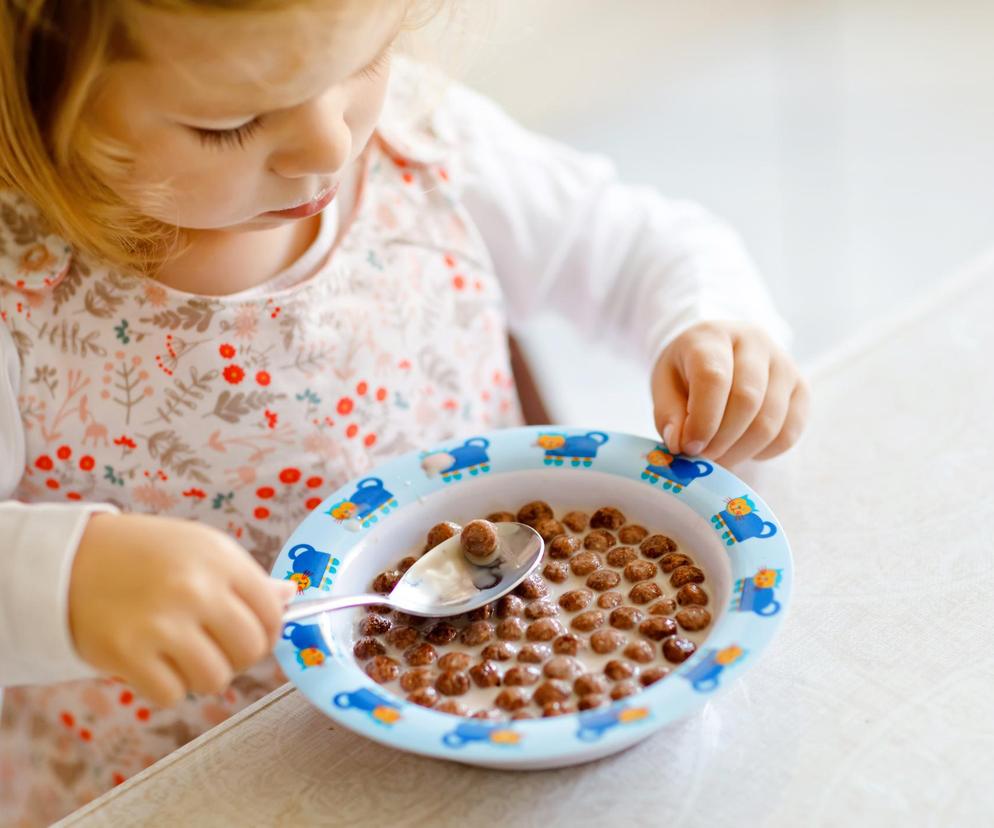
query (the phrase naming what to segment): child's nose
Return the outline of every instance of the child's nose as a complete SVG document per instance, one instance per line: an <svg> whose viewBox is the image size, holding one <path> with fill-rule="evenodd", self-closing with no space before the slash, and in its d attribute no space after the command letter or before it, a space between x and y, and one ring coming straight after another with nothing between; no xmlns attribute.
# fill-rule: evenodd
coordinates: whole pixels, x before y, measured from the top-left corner
<svg viewBox="0 0 994 828"><path fill-rule="evenodd" d="M298 109L282 145L271 158L271 168L282 177L293 178L315 175L332 175L341 171L348 162L352 147L352 136L339 101L323 99L314 99Z"/></svg>

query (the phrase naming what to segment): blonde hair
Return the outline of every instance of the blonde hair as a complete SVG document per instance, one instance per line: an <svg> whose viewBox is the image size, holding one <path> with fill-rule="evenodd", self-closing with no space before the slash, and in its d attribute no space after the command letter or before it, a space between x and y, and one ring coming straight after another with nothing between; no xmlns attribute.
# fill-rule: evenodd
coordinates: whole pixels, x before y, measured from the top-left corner
<svg viewBox="0 0 994 828"><path fill-rule="evenodd" d="M104 67L133 48L127 32L127 11L139 4L173 12L222 13L272 11L289 7L291 0L49 0L5 0L0 6L0 187L16 190L34 203L53 231L77 248L119 268L149 274L182 243L181 229L143 215L123 200L104 182L121 177L131 163L127 152L92 130L84 114ZM416 29L434 17L447 0L409 0L404 29ZM308 0L292 0L297 5Z"/></svg>

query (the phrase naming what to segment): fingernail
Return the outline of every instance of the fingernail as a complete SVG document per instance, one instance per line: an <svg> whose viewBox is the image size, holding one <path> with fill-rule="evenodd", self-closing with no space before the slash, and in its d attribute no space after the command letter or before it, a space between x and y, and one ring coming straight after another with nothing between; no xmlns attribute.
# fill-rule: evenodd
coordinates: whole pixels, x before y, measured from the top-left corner
<svg viewBox="0 0 994 828"><path fill-rule="evenodd" d="M288 581L280 581L280 588L286 600L288 600L296 594L297 588L295 583Z"/></svg>
<svg viewBox="0 0 994 828"><path fill-rule="evenodd" d="M672 438L673 428L672 424L668 424L664 427L663 434L663 439L665 444L669 447L671 443Z"/></svg>
<svg viewBox="0 0 994 828"><path fill-rule="evenodd" d="M703 450L704 446L703 442L699 441L695 441L684 444L684 454L697 455Z"/></svg>

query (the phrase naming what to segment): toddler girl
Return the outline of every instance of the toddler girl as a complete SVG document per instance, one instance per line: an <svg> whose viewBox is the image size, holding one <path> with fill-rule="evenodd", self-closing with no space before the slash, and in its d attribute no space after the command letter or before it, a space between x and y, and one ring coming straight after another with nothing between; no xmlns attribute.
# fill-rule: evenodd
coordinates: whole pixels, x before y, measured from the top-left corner
<svg viewBox="0 0 994 828"><path fill-rule="evenodd" d="M399 33L425 11L415 0L128 0L80 3L12 0L0 8L0 493L0 685L6 686L0 742L0 812L9 825L52 821L103 792L277 686L282 678L268 654L293 585L266 575L283 540L326 493L393 454L522 422L507 352L507 322L547 308L566 315L589 336L611 336L650 365L657 426L673 452L702 453L726 463L778 454L796 439L806 416L807 390L793 363L780 347L786 332L733 233L701 210L618 183L609 164L526 132L492 103L390 53Z"/></svg>

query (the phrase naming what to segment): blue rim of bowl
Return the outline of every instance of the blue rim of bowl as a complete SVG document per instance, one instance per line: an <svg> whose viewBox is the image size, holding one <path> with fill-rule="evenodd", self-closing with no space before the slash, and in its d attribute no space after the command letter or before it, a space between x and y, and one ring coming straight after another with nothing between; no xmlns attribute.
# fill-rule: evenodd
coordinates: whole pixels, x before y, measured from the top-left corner
<svg viewBox="0 0 994 828"><path fill-rule="evenodd" d="M496 430L394 458L332 493L302 521L282 549L271 572L275 578L297 580L299 600L335 593L335 573L367 530L382 523L404 505L474 477L535 469L592 469L652 485L663 495L678 497L711 524L729 554L733 600L700 649L683 664L671 666L670 675L634 696L594 710L542 719L499 722L453 716L424 708L384 691L358 667L349 649L325 640L318 623L287 625L274 653L285 674L315 706L340 724L375 741L422 755L492 764L550 761L596 742L607 753L613 740L627 744L698 707L746 671L773 639L789 603L793 579L791 551L784 532L769 506L749 486L727 470L705 459L670 454L662 442L629 434L583 428L555 426Z"/></svg>

